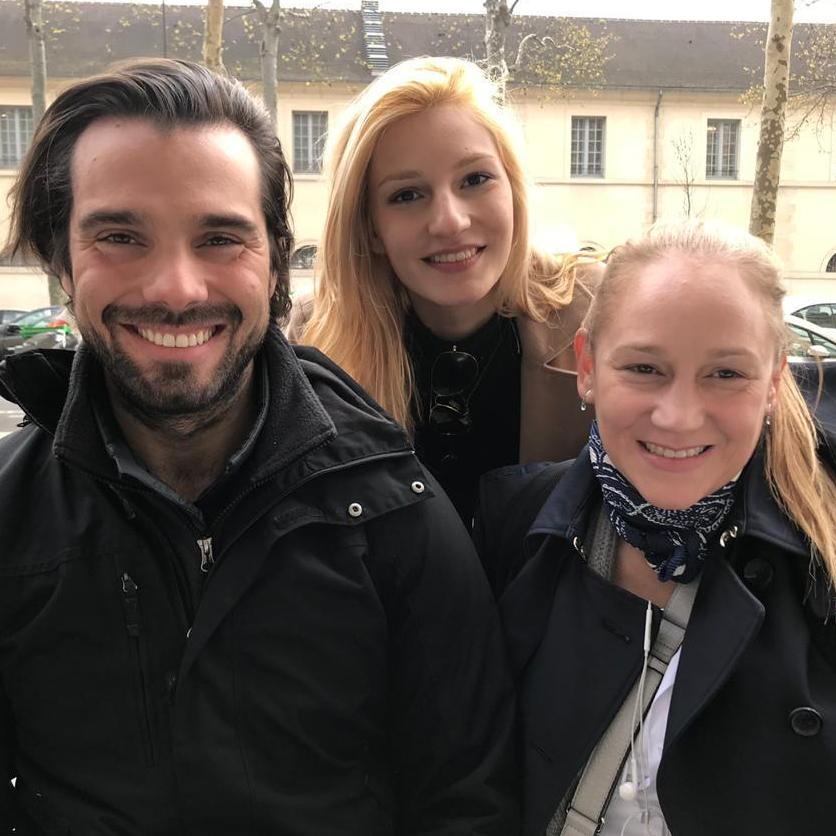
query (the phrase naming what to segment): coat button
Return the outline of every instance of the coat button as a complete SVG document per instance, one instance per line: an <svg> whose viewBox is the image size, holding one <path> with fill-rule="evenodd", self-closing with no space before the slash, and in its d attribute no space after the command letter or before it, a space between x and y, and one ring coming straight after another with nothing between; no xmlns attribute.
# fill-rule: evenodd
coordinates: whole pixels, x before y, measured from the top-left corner
<svg viewBox="0 0 836 836"><path fill-rule="evenodd" d="M773 580L774 574L774 570L771 564L766 560L762 558L754 558L746 563L743 569L742 577L747 586L755 592L763 592L769 587Z"/></svg>
<svg viewBox="0 0 836 836"><path fill-rule="evenodd" d="M359 503L355 502L349 505L347 510L349 515L353 518L356 518L362 515L363 511L362 507Z"/></svg>
<svg viewBox="0 0 836 836"><path fill-rule="evenodd" d="M813 708L809 707L799 707L790 712L789 719L792 730L798 735L808 737L815 736L820 732L823 722L822 718L819 712Z"/></svg>
<svg viewBox="0 0 836 836"><path fill-rule="evenodd" d="M414 493L419 494L423 493L425 489L424 483L416 480L411 483L411 489Z"/></svg>

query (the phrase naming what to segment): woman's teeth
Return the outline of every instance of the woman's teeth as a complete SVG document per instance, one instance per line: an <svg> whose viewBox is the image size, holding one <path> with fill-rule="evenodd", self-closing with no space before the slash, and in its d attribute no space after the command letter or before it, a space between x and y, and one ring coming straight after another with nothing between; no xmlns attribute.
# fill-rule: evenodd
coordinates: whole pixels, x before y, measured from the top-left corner
<svg viewBox="0 0 836 836"><path fill-rule="evenodd" d="M433 263L451 263L464 261L475 256L479 248L473 247L453 253L448 253L429 256L429 261Z"/></svg>
<svg viewBox="0 0 836 836"><path fill-rule="evenodd" d="M138 333L146 340L158 346L174 348L185 348L198 346L203 344L211 338L216 328L205 329L189 334L180 333L176 335L169 333L164 333L156 332L150 329L142 328L138 328Z"/></svg>
<svg viewBox="0 0 836 836"><path fill-rule="evenodd" d="M667 458L688 458L696 456L702 453L707 449L709 445L675 450L647 442L642 442L643 445L650 453Z"/></svg>

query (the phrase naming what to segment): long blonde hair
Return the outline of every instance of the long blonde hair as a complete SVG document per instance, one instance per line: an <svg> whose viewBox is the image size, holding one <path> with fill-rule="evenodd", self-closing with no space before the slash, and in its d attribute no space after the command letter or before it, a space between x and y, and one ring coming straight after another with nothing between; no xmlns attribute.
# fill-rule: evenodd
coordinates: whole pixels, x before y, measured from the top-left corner
<svg viewBox="0 0 836 836"><path fill-rule="evenodd" d="M409 306L407 294L393 274L386 258L373 252L367 193L367 174L374 149L386 128L404 117L445 105L461 106L492 135L511 186L513 210L513 239L509 259L494 291L497 310L505 316L521 314L542 322L572 300L576 258L562 258L534 251L529 240L528 185L521 161L519 132L509 113L496 103L494 87L476 65L459 59L434 57L405 60L379 77L350 104L341 122L330 137L325 158L330 197L317 262L314 307L301 340L316 346L351 374L402 424L411 430L410 404L413 390L413 372L403 339L404 316Z"/></svg>
<svg viewBox="0 0 836 836"><path fill-rule="evenodd" d="M595 336L610 316L629 279L635 276L640 268L661 260L673 252L709 261L725 263L737 268L744 280L761 298L765 315L774 336L776 363L784 356L788 335L783 319L782 300L785 293L781 283L781 266L769 247L759 239L733 227L721 223L691 221L656 225L646 235L615 248L608 260L603 281L588 311L584 325L594 352ZM814 419L787 364L783 371L772 413L771 426L766 434L766 476L772 493L789 517L809 540L814 556L822 561L832 584L836 585L836 489L833 477L817 456L817 433Z"/></svg>

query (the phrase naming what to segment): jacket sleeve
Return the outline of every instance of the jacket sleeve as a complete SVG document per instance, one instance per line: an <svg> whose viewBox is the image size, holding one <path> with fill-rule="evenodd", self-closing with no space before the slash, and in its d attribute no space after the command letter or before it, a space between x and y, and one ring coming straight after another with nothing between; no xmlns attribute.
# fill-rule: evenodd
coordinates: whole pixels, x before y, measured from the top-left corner
<svg viewBox="0 0 836 836"><path fill-rule="evenodd" d="M370 567L387 613L390 633L391 744L398 809L396 815L398 836L514 836L518 831L518 805L514 745L515 707L504 642L492 596L471 542L454 508L439 487L435 497L392 513L369 525Z"/></svg>

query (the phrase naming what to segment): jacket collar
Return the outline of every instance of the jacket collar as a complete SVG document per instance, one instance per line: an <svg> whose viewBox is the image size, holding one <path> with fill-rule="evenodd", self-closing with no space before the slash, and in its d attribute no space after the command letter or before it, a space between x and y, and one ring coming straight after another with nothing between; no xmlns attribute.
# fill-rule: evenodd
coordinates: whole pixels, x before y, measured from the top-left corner
<svg viewBox="0 0 836 836"><path fill-rule="evenodd" d="M733 510L729 527L737 525L737 537L745 535L762 540L803 557L809 557L809 545L802 534L784 514L769 489L764 473L764 455L760 445L741 475L741 495ZM585 447L549 497L529 530L528 537L551 535L572 541L577 537L580 543L584 542L591 510L601 493L589 459L589 447Z"/></svg>

